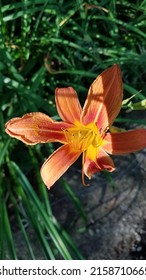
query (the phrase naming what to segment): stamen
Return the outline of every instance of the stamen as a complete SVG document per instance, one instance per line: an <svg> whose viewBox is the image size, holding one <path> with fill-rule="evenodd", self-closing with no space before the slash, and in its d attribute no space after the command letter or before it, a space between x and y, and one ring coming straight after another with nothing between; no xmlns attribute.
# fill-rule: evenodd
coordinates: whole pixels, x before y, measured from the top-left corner
<svg viewBox="0 0 146 280"><path fill-rule="evenodd" d="M66 141L70 144L71 144L73 149L79 151L83 152L86 151L91 144L95 147L99 147L102 143L103 139L108 128L107 128L103 131L102 132L100 128L99 130L95 124L91 125L83 126L80 127L76 126L68 129L64 129L64 133L66 138Z"/></svg>
<svg viewBox="0 0 146 280"><path fill-rule="evenodd" d="M84 178L84 174L85 176L83 168L85 159L85 152L83 152L82 161L82 184L85 186L89 186L89 184L86 184Z"/></svg>
<svg viewBox="0 0 146 280"><path fill-rule="evenodd" d="M65 136L68 143L70 142L69 131L66 129L62 130L64 131Z"/></svg>
<svg viewBox="0 0 146 280"><path fill-rule="evenodd" d="M109 129L109 126L107 126L104 130L102 136L104 139L105 135Z"/></svg>

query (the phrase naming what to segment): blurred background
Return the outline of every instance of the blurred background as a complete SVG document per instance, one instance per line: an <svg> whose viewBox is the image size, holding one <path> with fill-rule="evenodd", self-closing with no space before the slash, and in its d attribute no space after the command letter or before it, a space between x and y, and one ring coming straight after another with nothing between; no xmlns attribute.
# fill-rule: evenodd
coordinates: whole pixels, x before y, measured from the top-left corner
<svg viewBox="0 0 146 280"><path fill-rule="evenodd" d="M70 1L60 0L0 0L0 166L0 259L145 259L146 253L146 149L138 153L120 157L113 157L117 170L113 173L104 172L94 175L89 187L83 187L81 183L81 165L80 161L73 165L61 179L48 191L40 178L40 168L43 163L56 147L52 144L38 145L31 147L9 137L4 130L4 124L11 118L31 112L40 111L58 120L54 97L55 88L72 86L77 92L82 105L85 101L89 86L99 73L115 63L119 64L122 72L124 87L124 99L122 109L114 124L124 128L146 127L146 1L106 0L96 1L92 0L84 2L83 0Z"/></svg>

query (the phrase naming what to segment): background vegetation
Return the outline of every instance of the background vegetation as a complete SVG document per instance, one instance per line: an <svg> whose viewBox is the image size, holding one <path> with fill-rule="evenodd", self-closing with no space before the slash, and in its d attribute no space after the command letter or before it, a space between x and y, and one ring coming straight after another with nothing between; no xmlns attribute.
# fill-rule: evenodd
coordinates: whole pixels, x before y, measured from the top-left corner
<svg viewBox="0 0 146 280"><path fill-rule="evenodd" d="M54 99L54 91L56 87L74 86L83 104L89 87L93 80L101 71L115 63L120 65L123 77L125 98L128 102L123 102L123 113L118 117L117 122L133 123L132 118L125 119L124 112L128 109L145 109L146 77L146 1L108 0L97 1L93 0L88 1L78 0L73 1L57 0L0 0L0 7L0 163L1 167L0 178L0 259L9 259L26 258L23 254L18 251L15 245L16 233L21 231L27 253L28 258L33 259L37 257L33 249L33 243L27 231L31 229L36 238L39 247L42 252L42 258L51 259L83 259L82 250L78 248L69 235L69 231L58 222L52 210L49 193L41 180L39 170L42 163L52 152L54 148L51 144L28 147L16 140L12 139L5 134L4 125L10 118L34 111L41 111L58 120ZM60 180L60 185L64 190L68 198L80 215L86 221L85 210L78 196L65 180ZM136 119L137 124L145 124L144 120ZM134 95L133 99L128 99Z"/></svg>

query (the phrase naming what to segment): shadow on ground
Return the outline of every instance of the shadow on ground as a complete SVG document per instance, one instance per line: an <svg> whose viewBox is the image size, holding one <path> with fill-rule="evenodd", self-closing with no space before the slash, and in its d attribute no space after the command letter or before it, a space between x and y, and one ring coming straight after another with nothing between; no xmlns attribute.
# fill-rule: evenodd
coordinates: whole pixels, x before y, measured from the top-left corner
<svg viewBox="0 0 146 280"><path fill-rule="evenodd" d="M72 167L65 176L66 180L75 191L82 203L86 213L88 222L85 224L72 204L59 185L55 186L52 190L52 194L55 199L54 203L52 199L52 205L54 213L63 226L67 229L86 259L145 259L146 239L146 151L143 151L136 154L132 154L127 156L115 157L114 160L116 167L116 171L112 175L112 179L106 174L102 173L96 174L90 182L90 187L83 187L81 183L81 171L76 167Z"/></svg>

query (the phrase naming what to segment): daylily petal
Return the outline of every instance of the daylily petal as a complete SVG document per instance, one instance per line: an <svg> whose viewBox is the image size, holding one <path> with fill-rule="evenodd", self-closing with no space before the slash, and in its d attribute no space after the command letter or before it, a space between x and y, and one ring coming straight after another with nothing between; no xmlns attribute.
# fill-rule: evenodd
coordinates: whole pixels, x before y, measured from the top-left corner
<svg viewBox="0 0 146 280"><path fill-rule="evenodd" d="M98 128L103 130L110 126L112 126L111 125L118 114L120 110L122 103L123 94L122 83L121 73L119 68L118 65L113 65L115 66L110 67L100 74L92 84L89 89L87 99L83 108L83 112L81 118L84 124L87 124L93 122L97 123Z"/></svg>
<svg viewBox="0 0 146 280"><path fill-rule="evenodd" d="M57 88L55 91L55 96L57 109L60 116L62 120L67 121L65 122L73 123L80 120L80 117L82 110L80 103L75 90L71 87L67 87L69 88Z"/></svg>
<svg viewBox="0 0 146 280"><path fill-rule="evenodd" d="M93 174L97 172L99 172L103 170L109 170L107 171L111 172L115 170L115 167L113 161L109 155L101 148L98 148L92 147L94 150L92 153L92 156L89 155L91 155L87 149L87 152L85 156L85 158L84 167L83 165L85 175L90 179ZM93 159L93 155L95 155L95 150L96 148L96 157L97 158Z"/></svg>
<svg viewBox="0 0 146 280"><path fill-rule="evenodd" d="M109 133L105 136L104 140L105 140L104 148L108 153L116 155L126 154L139 151L140 150L146 148L146 129L144 129L138 128L140 129L131 130L126 132L116 133Z"/></svg>
<svg viewBox="0 0 146 280"><path fill-rule="evenodd" d="M54 121L48 116L42 113L37 112L39 113L32 113L24 115L22 118L14 118L7 122L6 125L6 133L7 133L12 137L14 137L22 141L27 144L33 145L39 143L52 142L56 142L66 143L66 138L63 129L67 129L70 125L64 122L58 122Z"/></svg>
<svg viewBox="0 0 146 280"><path fill-rule="evenodd" d="M44 182L48 188L49 189L66 171L73 163L77 160L81 153L73 151L70 145L67 144L62 146L53 153L46 161L43 165L41 169L41 175Z"/></svg>

